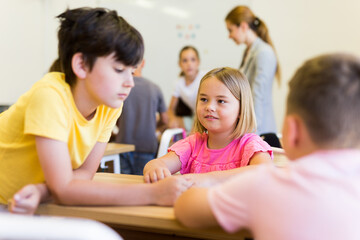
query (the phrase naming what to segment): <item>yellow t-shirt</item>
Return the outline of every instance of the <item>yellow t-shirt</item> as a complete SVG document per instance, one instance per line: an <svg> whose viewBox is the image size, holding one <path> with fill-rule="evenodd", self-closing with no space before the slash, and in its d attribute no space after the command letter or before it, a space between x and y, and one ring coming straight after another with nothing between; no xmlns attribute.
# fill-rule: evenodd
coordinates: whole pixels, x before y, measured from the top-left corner
<svg viewBox="0 0 360 240"><path fill-rule="evenodd" d="M53 72L45 75L41 80L34 84L30 90L19 98L17 102L6 111L0 114L0 203L7 203L7 200L12 197L15 192L25 185L31 183L40 183L45 181L38 157L35 144L35 136L41 136L65 142L67 142L73 170L79 168L93 148L97 141L102 142L107 142L111 136L111 132L117 120L121 113L121 108L115 109L102 105L97 108L95 116L89 121L85 119L77 109L71 91L70 86L64 81L65 76L61 73Z"/></svg>

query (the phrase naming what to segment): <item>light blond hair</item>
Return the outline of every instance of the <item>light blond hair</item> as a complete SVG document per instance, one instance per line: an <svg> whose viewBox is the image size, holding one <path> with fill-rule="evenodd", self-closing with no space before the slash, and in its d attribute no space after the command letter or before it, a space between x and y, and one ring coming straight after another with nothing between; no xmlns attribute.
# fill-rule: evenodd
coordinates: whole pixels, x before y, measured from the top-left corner
<svg viewBox="0 0 360 240"><path fill-rule="evenodd" d="M213 69L207 73L201 80L198 92L198 98L197 96L196 106L198 105L200 89L203 82L210 77L214 77L224 84L230 91L239 102L240 104L239 118L233 133L231 137L234 139L238 138L242 136L246 133L248 133L256 131L256 121L254 108L250 85L245 75L239 71L239 70L227 67ZM197 115L194 122L194 132L204 133L208 130L199 122Z"/></svg>

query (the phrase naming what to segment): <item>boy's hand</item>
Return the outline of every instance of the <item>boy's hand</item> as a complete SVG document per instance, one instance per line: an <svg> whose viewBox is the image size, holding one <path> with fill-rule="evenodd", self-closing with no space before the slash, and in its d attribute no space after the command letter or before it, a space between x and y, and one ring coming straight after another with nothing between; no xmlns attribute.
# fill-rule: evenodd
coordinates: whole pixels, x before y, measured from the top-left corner
<svg viewBox="0 0 360 240"><path fill-rule="evenodd" d="M155 189L154 193L155 195L155 202L157 205L166 206L173 206L177 198L185 191L193 185L193 184L192 180L184 177L172 176L167 178L166 178L153 184L153 186Z"/></svg>
<svg viewBox="0 0 360 240"><path fill-rule="evenodd" d="M34 185L33 184L29 184L24 187L15 194L11 200L10 198L8 205L9 211L13 213L24 214L34 214L40 202L41 198L41 193L38 188Z"/></svg>
<svg viewBox="0 0 360 240"><path fill-rule="evenodd" d="M146 164L143 171L144 173L144 181L147 183L152 183L165 178L171 176L171 173L167 166L160 160L156 159L151 161Z"/></svg>
<svg viewBox="0 0 360 240"><path fill-rule="evenodd" d="M215 185L218 183L219 183L213 173L201 173L197 174L187 174L179 176L181 178L185 178L193 182L193 186L196 187L203 187L207 188Z"/></svg>

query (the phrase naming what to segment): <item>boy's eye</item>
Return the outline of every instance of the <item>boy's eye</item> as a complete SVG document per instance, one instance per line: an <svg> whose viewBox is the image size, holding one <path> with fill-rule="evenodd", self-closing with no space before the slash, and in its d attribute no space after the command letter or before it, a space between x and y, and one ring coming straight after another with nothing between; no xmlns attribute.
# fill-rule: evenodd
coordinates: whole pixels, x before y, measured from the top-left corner
<svg viewBox="0 0 360 240"><path fill-rule="evenodd" d="M121 73L125 70L119 68L115 68L115 72L120 73Z"/></svg>

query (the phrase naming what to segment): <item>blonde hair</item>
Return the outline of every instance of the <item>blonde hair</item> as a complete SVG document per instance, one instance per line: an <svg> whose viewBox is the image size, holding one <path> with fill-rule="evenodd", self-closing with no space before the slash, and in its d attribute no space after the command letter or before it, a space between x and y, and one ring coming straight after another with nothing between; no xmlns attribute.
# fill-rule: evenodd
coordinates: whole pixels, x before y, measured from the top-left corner
<svg viewBox="0 0 360 240"><path fill-rule="evenodd" d="M276 54L275 48L270 37L268 29L264 21L263 21L257 17L255 15L247 6L237 6L229 12L225 19L225 21L227 21L235 25L240 26L241 22L246 22L249 26L260 38L271 46ZM280 85L281 81L281 76L280 65L278 59L276 55L277 61L277 65L276 76L278 84Z"/></svg>
<svg viewBox="0 0 360 240"><path fill-rule="evenodd" d="M210 77L214 77L224 84L230 91L239 102L240 104L239 118L234 131L231 137L234 139L242 136L246 133L252 132L256 131L256 122L255 113L253 105L253 100L249 83L245 75L239 71L239 70L227 67L213 69L209 72L202 78L199 86L198 95L196 103L196 107L198 105L200 89L203 82ZM204 133L208 130L201 124L196 114L194 125L194 132Z"/></svg>

